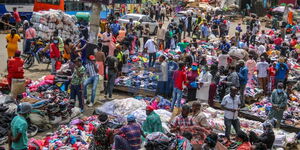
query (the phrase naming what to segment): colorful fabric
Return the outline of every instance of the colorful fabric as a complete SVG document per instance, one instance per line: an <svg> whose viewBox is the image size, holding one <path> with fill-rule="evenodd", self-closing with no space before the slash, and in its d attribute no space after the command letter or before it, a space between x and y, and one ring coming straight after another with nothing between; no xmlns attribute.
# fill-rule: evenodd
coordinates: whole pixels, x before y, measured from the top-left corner
<svg viewBox="0 0 300 150"><path fill-rule="evenodd" d="M93 138L94 145L94 149L92 150L106 150L111 149L111 147L109 141L109 137L108 137L110 130L107 125L108 124L101 124L93 131L94 139Z"/></svg>
<svg viewBox="0 0 300 150"><path fill-rule="evenodd" d="M138 150L140 147L142 142L141 137L141 128L139 124L135 123L131 124L125 126L120 129L121 133L123 133L125 138L128 142L130 146L133 150Z"/></svg>
<svg viewBox="0 0 300 150"><path fill-rule="evenodd" d="M147 116L147 117L143 124L142 128L144 132L149 133L158 132L162 132L162 133L164 132L162 127L162 123L159 115L157 114L153 111Z"/></svg>

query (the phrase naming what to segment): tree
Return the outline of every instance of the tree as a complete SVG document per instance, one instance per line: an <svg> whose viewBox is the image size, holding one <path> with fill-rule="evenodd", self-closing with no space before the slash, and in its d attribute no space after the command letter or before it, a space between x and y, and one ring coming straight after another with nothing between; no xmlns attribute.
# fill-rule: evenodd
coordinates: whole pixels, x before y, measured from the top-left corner
<svg viewBox="0 0 300 150"><path fill-rule="evenodd" d="M100 17L99 15L101 11L101 6L102 4L107 5L110 3L111 3L112 0L80 0L84 2L88 2L92 3L92 12L90 20L90 29L89 33L91 42L90 40L90 42L94 44L98 44L97 37L99 30Z"/></svg>

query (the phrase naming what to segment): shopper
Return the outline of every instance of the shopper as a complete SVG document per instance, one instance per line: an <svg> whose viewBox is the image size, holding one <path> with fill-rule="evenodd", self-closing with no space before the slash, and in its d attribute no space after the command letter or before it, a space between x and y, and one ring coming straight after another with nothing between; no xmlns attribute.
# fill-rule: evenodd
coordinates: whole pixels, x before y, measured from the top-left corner
<svg viewBox="0 0 300 150"><path fill-rule="evenodd" d="M262 55L260 58L260 62L258 62L256 67L257 69L257 75L259 83L261 89L263 89L265 95L267 94L267 90L268 76L268 72L269 64L266 62L264 57Z"/></svg>
<svg viewBox="0 0 300 150"><path fill-rule="evenodd" d="M11 33L6 35L6 38L5 36L7 43L6 47L7 49L7 54L8 58L12 58L17 50L18 50L18 42L22 41L21 40L20 36L17 34L17 30L15 29L11 29Z"/></svg>
<svg viewBox="0 0 300 150"><path fill-rule="evenodd" d="M196 95L198 86L197 81L199 75L198 68L198 63L194 62L193 64L192 62L191 71L190 69L187 73L187 101L188 102L196 100Z"/></svg>
<svg viewBox="0 0 300 150"><path fill-rule="evenodd" d="M71 90L70 95L70 99L76 100L76 97L79 101L79 106L82 113L84 110L84 103L82 97L82 89L83 79L85 71L85 69L82 65L82 61L79 57L74 60L75 66L74 71L72 75L70 90Z"/></svg>
<svg viewBox="0 0 300 150"><path fill-rule="evenodd" d="M9 59L7 63L7 71L8 73L7 78L8 84L11 89L12 85L12 79L23 79L24 77L24 67L23 69L24 63L24 61L21 57L20 59L21 53L20 51L16 51L15 54L14 58Z"/></svg>
<svg viewBox="0 0 300 150"><path fill-rule="evenodd" d="M63 57L65 62L69 61L71 58L71 49L75 48L74 47L73 43L72 45L72 40L68 38L68 39L65 40L64 44L64 48Z"/></svg>
<svg viewBox="0 0 300 150"><path fill-rule="evenodd" d="M159 57L159 63L158 67L159 65L158 72L158 81L156 93L161 96L166 97L166 93L168 77L168 65L166 61L166 57L163 55Z"/></svg>
<svg viewBox="0 0 300 150"><path fill-rule="evenodd" d="M144 137L144 134L140 126L136 121L136 120L135 116L130 114L130 115L127 116L127 125L126 125L122 127L114 138L114 149L121 150L119 149L126 150L139 150L141 147L142 141L141 136L143 135Z"/></svg>
<svg viewBox="0 0 300 150"><path fill-rule="evenodd" d="M87 106L92 107L94 105L97 87L99 78L98 71L98 64L97 66L95 56L91 55L90 55L86 65L85 64L86 72L86 73L88 77L87 80L86 78L83 84L84 90L84 98L86 103L90 105ZM89 102L87 99L87 89L90 84L92 85L91 96L91 98Z"/></svg>
<svg viewBox="0 0 300 150"><path fill-rule="evenodd" d="M186 84L187 81L186 76L185 66L183 62L180 62L179 65L179 67L177 71L175 71L173 76L174 86L172 98L171 112L172 111L174 110L175 103L177 104L177 108L181 108L181 100L183 92L183 84Z"/></svg>
<svg viewBox="0 0 300 150"><path fill-rule="evenodd" d="M115 56L108 56L105 63L107 67L108 72L107 73L107 82L105 92L105 96L103 97L107 98L112 99L112 94L115 82L116 76L117 78L118 71L121 71L119 70L118 69L118 60L116 56L117 54L117 52L115 52Z"/></svg>
<svg viewBox="0 0 300 150"><path fill-rule="evenodd" d="M225 133L225 138L226 136L229 141L230 139L230 135L231 127L232 125L237 133L240 131L240 123L238 117L238 113L240 109L241 102L239 96L237 95L238 91L238 90L235 86L231 86L230 90L230 94L226 95L223 99L221 105L224 110L224 115Z"/></svg>
<svg viewBox="0 0 300 150"><path fill-rule="evenodd" d="M149 68L154 66L156 59L156 54L158 45L157 47L157 45L151 37L149 40L148 39L144 46L145 50L147 50L148 56L149 54L149 62L148 66Z"/></svg>
<svg viewBox="0 0 300 150"><path fill-rule="evenodd" d="M157 43L159 47L158 49L161 49L161 46L163 51L164 49L164 45L165 39L166 29L162 27L163 25L163 23L159 23L159 27L157 31Z"/></svg>
<svg viewBox="0 0 300 150"><path fill-rule="evenodd" d="M238 62L239 66L240 69L239 70L238 76L239 74L240 88L240 95L241 105L242 107L245 106L244 96L245 88L247 84L248 80L248 69L245 65L245 62L242 60L241 60Z"/></svg>
<svg viewBox="0 0 300 150"><path fill-rule="evenodd" d="M148 40L149 38L150 40L150 28L149 24L146 24L143 30L143 34L142 35L144 44L145 46Z"/></svg>
<svg viewBox="0 0 300 150"><path fill-rule="evenodd" d="M275 124L273 120L268 120L266 121L262 124L263 128L263 134L259 135L261 136L257 136L256 132L250 131L250 135L249 136L251 144L256 144L261 142L261 143L265 144L268 149L272 149L274 141L275 141L275 135L273 129L273 128L276 124L276 121Z"/></svg>
<svg viewBox="0 0 300 150"><path fill-rule="evenodd" d="M22 22L19 12L18 12L16 7L14 7L13 10L13 15L16 25L16 30L18 34L18 31L21 26L21 22Z"/></svg>
<svg viewBox="0 0 300 150"><path fill-rule="evenodd" d="M196 95L197 100L201 102L202 103L208 104L209 91L210 83L211 85L212 76L209 70L207 65L204 65L202 69L200 74L198 78L198 87Z"/></svg>
<svg viewBox="0 0 300 150"><path fill-rule="evenodd" d="M58 41L57 37L54 37L51 44L50 45L50 50L51 66L52 66L51 69L51 73L52 75L56 74L56 67L57 63L59 60L60 56L60 52L58 47L59 43L59 39Z"/></svg>
<svg viewBox="0 0 300 150"><path fill-rule="evenodd" d="M281 121L283 117L283 112L286 110L288 97L286 93L283 88L284 86L285 85L281 82L279 82L277 86L277 89L273 90L270 100L271 104L272 102L272 107L270 112L268 118L271 119L275 118L277 121L277 123L275 127L278 128L280 127Z"/></svg>
<svg viewBox="0 0 300 150"><path fill-rule="evenodd" d="M30 24L29 28L25 31L25 41L26 39L25 44L25 48L23 52L23 53L28 54L26 53L30 53L30 49L31 43L36 37L37 36L36 31L32 26L34 25Z"/></svg>
<svg viewBox="0 0 300 150"><path fill-rule="evenodd" d="M145 121L143 123L142 128L144 133L146 134L150 134L154 132L160 132L164 133L163 126L162 128L162 123L159 115L158 114L154 112L154 107L150 106L149 104L146 108L146 113L147 117Z"/></svg>
<svg viewBox="0 0 300 150"><path fill-rule="evenodd" d="M280 82L281 82L285 84L286 79L287 79L289 71L288 65L284 62L284 58L279 58L275 68L276 70L275 83L276 81L275 85L276 85Z"/></svg>
<svg viewBox="0 0 300 150"><path fill-rule="evenodd" d="M10 125L11 125L11 129L8 135L8 141L9 149L18 150L27 150L28 148L28 133L27 135L28 127L29 127L26 119L28 118L32 110L32 105L29 103L25 102L18 105L18 115L14 117Z"/></svg>

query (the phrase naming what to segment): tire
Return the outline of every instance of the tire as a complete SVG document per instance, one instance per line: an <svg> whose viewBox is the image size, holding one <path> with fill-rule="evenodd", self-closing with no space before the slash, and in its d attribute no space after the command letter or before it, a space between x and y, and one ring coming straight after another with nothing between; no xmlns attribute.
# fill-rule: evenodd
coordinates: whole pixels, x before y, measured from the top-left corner
<svg viewBox="0 0 300 150"><path fill-rule="evenodd" d="M152 34L155 35L157 34L158 27L155 27L155 28Z"/></svg>
<svg viewBox="0 0 300 150"><path fill-rule="evenodd" d="M35 56L29 55L24 59L24 69L29 69L34 63L34 57Z"/></svg>

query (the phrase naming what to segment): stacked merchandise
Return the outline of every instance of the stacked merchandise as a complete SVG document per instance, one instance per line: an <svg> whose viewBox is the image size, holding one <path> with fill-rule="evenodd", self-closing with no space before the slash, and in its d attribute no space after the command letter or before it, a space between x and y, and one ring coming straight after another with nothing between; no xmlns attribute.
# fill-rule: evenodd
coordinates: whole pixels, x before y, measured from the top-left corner
<svg viewBox="0 0 300 150"><path fill-rule="evenodd" d="M79 39L79 32L80 34L78 27L76 26L77 18L74 16L69 15L60 10L54 10L50 9L49 11L45 11L33 12L33 13L31 20L32 24L33 22L33 27L36 29L37 33L42 39L46 40L50 40L50 37L52 37L54 32L58 31L60 37L64 40L68 38L73 39L71 40Z"/></svg>

